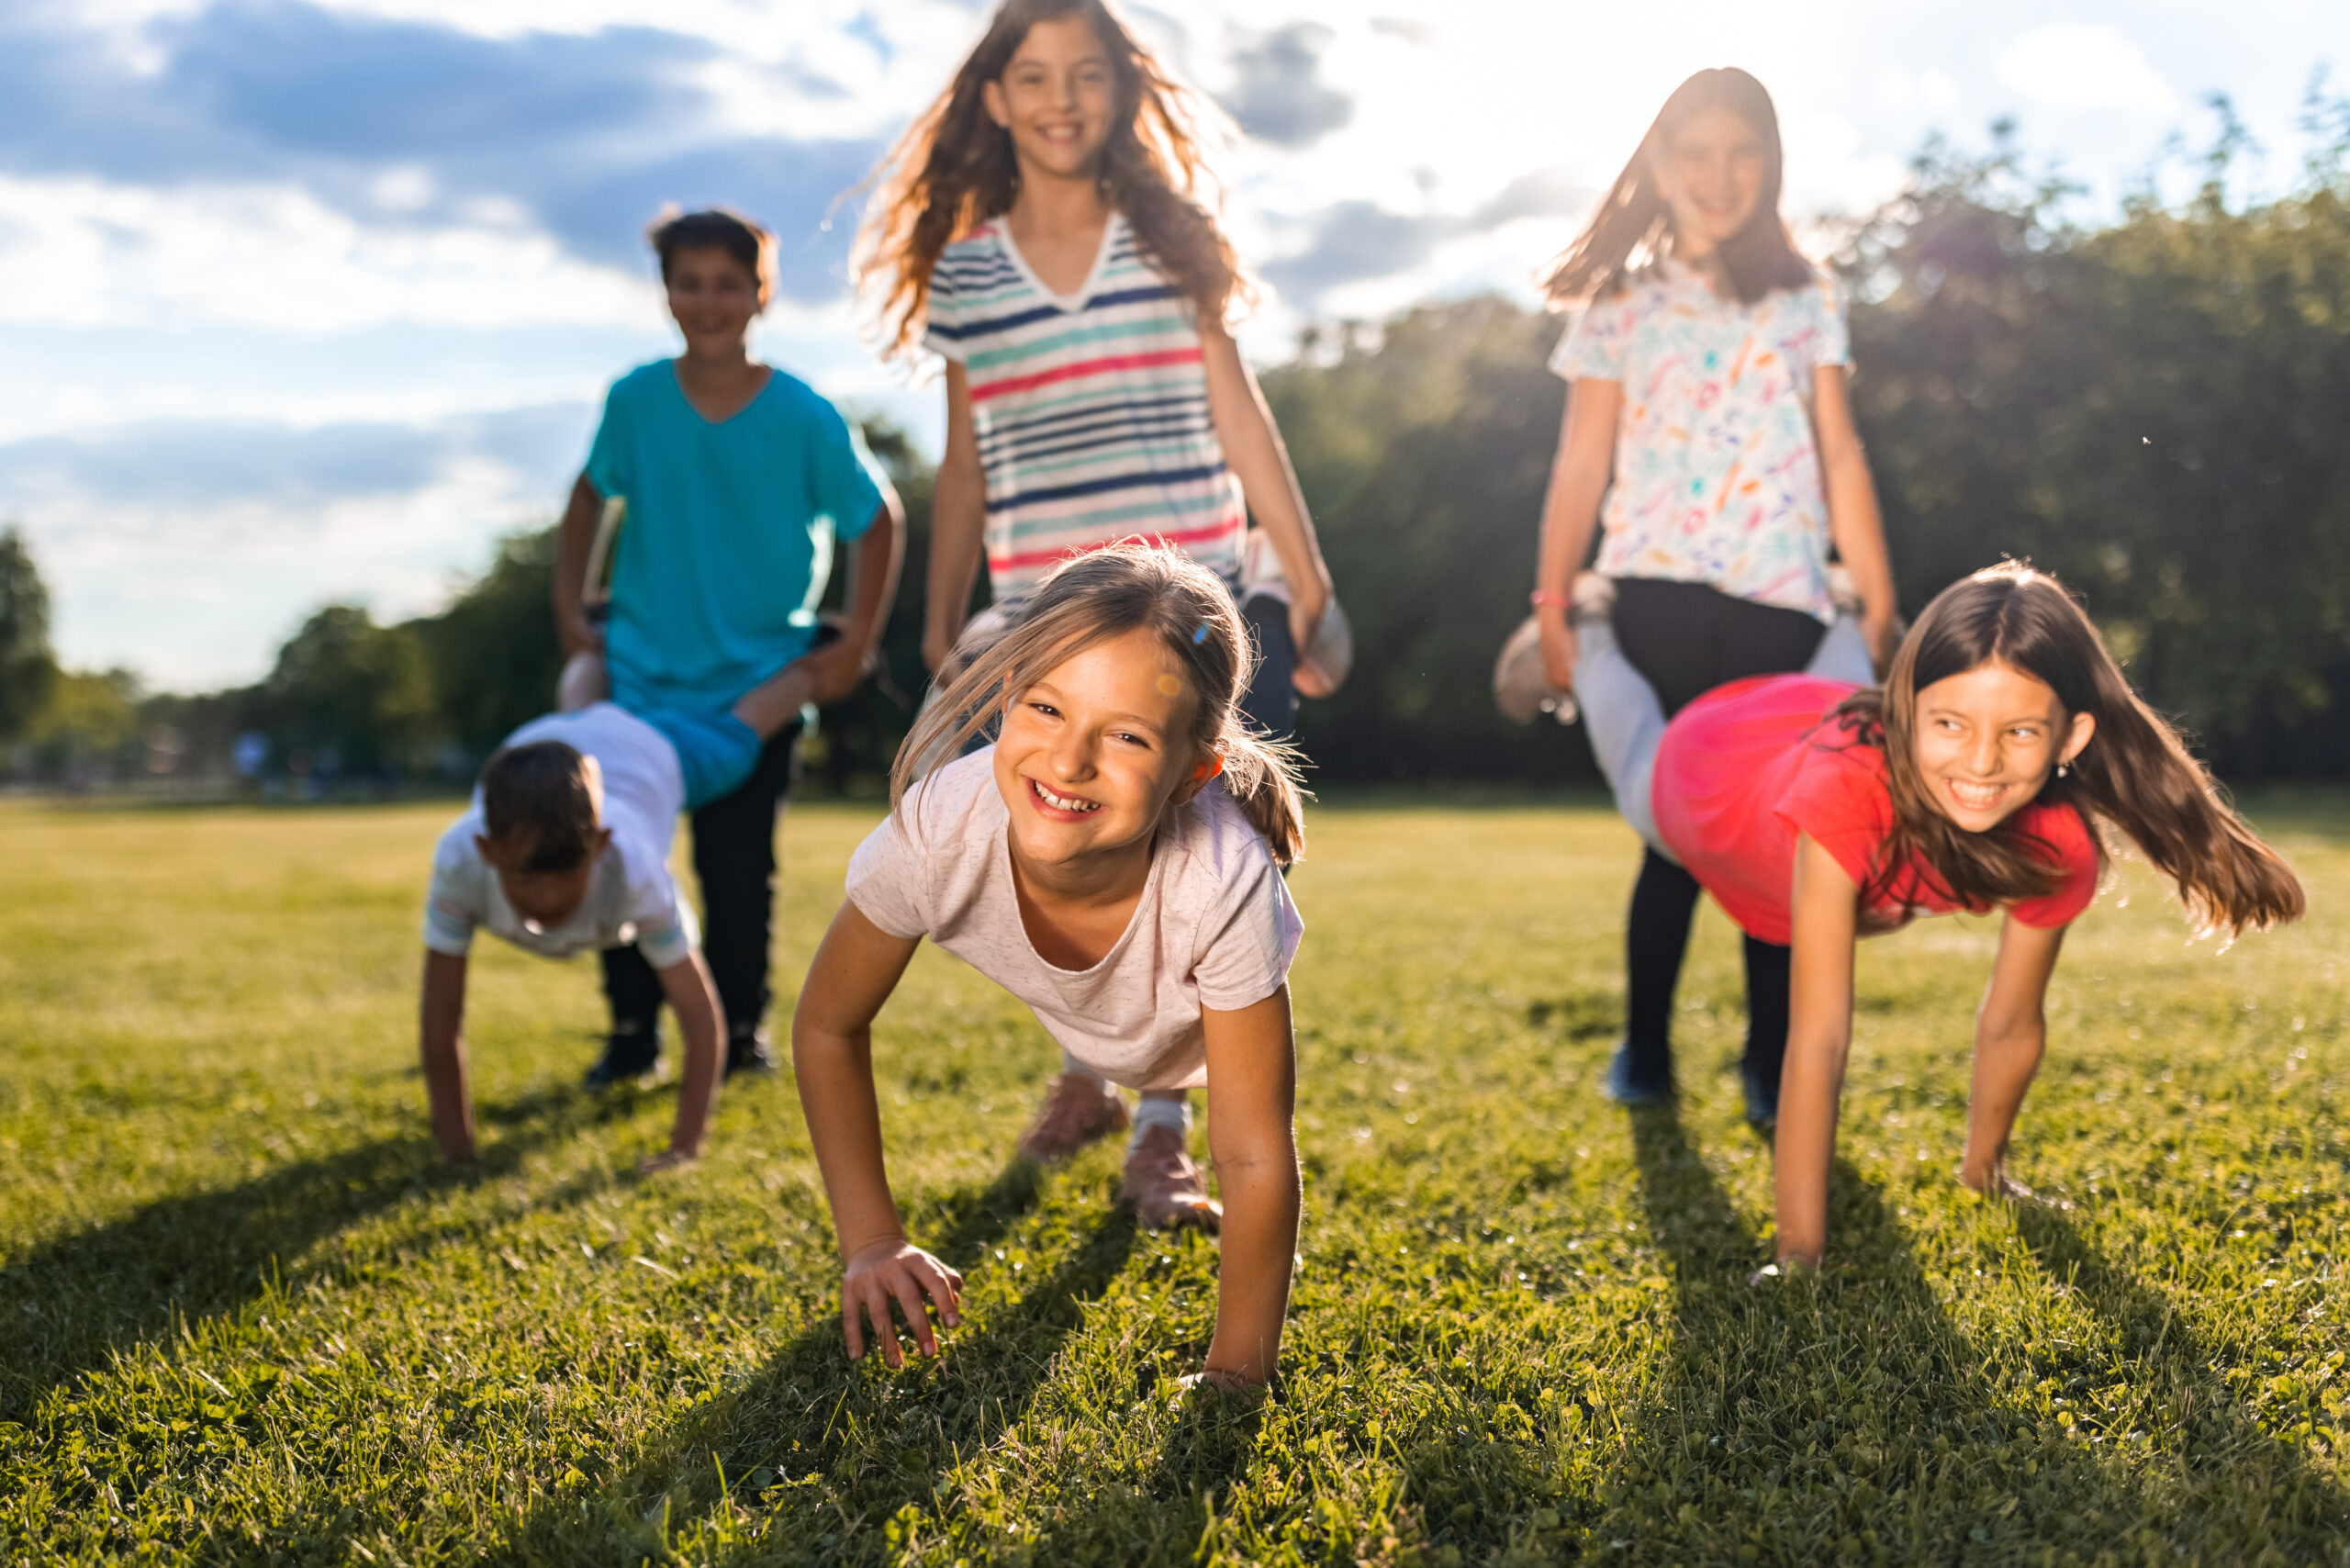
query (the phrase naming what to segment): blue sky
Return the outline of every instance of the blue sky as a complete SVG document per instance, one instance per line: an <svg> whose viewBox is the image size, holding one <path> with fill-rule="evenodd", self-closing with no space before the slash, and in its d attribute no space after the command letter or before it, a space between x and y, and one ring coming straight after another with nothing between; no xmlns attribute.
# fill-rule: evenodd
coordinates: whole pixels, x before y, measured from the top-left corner
<svg viewBox="0 0 2350 1568"><path fill-rule="evenodd" d="M844 274L855 185L976 36L985 7L947 0L10 0L0 6L0 517L28 527L56 595L59 652L76 666L131 666L156 687L191 689L253 678L306 613L341 599L394 617L432 608L501 532L550 515L584 453L603 385L670 345L641 230L662 203L730 202L767 220L781 237L782 295L759 330L759 351L852 407L889 413L934 439L939 393L876 366L854 330ZM2229 94L2260 145L2254 183L2288 184L2305 143L2296 126L2311 69L2338 62L2350 88L2350 7L2333 0L2084 0L2072 4L1688 0L1668 8L1471 0L1164 0L1130 9L1141 30L1239 123L1226 218L1270 298L1245 339L1258 359L1275 360L1307 319L1379 316L1418 298L1489 287L1517 293L1624 160L1666 91L1697 66L1744 63L1774 91L1787 136L1789 215L1862 212L1898 188L1907 160L1931 132L1976 144L1995 117L2017 117L2026 148L2085 182L2092 212L2149 177L2180 189L2166 140L2210 140L2209 93Z"/></svg>

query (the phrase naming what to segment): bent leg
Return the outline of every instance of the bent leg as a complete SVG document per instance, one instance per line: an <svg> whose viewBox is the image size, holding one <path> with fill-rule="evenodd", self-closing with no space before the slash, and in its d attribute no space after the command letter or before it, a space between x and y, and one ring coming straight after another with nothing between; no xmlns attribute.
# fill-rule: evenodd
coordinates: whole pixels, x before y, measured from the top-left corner
<svg viewBox="0 0 2350 1568"><path fill-rule="evenodd" d="M1666 725L1666 714L1654 689L1622 653L1612 626L1605 621L1588 620L1577 623L1574 692L1594 756L1615 794L1619 812L1651 849L1670 859L1656 832L1651 790L1656 756Z"/></svg>

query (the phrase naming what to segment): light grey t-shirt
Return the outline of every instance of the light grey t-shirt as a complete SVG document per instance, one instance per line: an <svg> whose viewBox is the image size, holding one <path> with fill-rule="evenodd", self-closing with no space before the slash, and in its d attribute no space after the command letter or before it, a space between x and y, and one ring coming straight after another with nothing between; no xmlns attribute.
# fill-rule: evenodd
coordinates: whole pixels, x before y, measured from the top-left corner
<svg viewBox="0 0 2350 1568"><path fill-rule="evenodd" d="M1020 914L1007 842L1009 814L994 781L991 745L941 768L908 790L902 823L894 816L874 831L853 856L847 877L847 896L879 930L904 938L927 936L1027 1003L1046 1028L1073 1057L1111 1081L1136 1089L1181 1089L1206 1081L1203 1007L1229 1012L1262 1001L1283 985L1304 928L1268 845L1218 782L1173 812L1155 846L1148 879L1125 932L1102 961L1084 972L1058 969L1035 953Z"/></svg>
<svg viewBox="0 0 2350 1568"><path fill-rule="evenodd" d="M613 836L596 864L586 900L565 924L549 929L523 920L505 899L497 873L481 857L475 836L485 831L478 786L469 811L445 831L436 848L424 923L424 945L435 951L460 957L468 952L476 927L482 926L528 950L558 959L587 950L635 945L655 969L668 968L690 956L699 943L692 911L679 897L666 861L686 795L675 747L659 731L608 701L575 712L548 715L523 724L502 743L507 747L547 740L563 742L598 761L603 782L602 823Z"/></svg>

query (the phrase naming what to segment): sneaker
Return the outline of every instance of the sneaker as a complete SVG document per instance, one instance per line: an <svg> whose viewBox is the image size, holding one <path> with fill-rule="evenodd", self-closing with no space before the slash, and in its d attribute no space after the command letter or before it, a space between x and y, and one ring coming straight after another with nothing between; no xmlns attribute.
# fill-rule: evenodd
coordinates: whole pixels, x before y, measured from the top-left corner
<svg viewBox="0 0 2350 1568"><path fill-rule="evenodd" d="M768 1035L763 1027L736 1031L730 1035L724 1068L725 1076L730 1079L739 1072L771 1074L778 1071L778 1063Z"/></svg>
<svg viewBox="0 0 2350 1568"><path fill-rule="evenodd" d="M1669 1061L1661 1073L1646 1070L1635 1060L1631 1042L1626 1041L1618 1045L1610 1064L1602 1092L1608 1100L1631 1108L1665 1103L1674 1095Z"/></svg>
<svg viewBox="0 0 2350 1568"><path fill-rule="evenodd" d="M1181 1135L1170 1126L1156 1126L1146 1128L1126 1155L1119 1198L1134 1206L1138 1221L1150 1229L1163 1229L1194 1224L1213 1233L1220 1227L1222 1206L1207 1195L1203 1175L1199 1166L1189 1158Z"/></svg>
<svg viewBox="0 0 2350 1568"><path fill-rule="evenodd" d="M1127 1127L1131 1118L1122 1097L1108 1083L1076 1073L1063 1072L1053 1079L1044 1106L1020 1139L1016 1151L1024 1158L1048 1163L1065 1159L1095 1141Z"/></svg>
<svg viewBox="0 0 2350 1568"><path fill-rule="evenodd" d="M1778 1094L1776 1085L1766 1082L1760 1068L1742 1058L1739 1064L1747 1121L1760 1131L1771 1132L1775 1126Z"/></svg>
<svg viewBox="0 0 2350 1568"><path fill-rule="evenodd" d="M655 1028L640 1027L617 1028L609 1035L601 1058L584 1075L586 1087L603 1090L621 1081L639 1079L656 1065L659 1054L658 1036Z"/></svg>

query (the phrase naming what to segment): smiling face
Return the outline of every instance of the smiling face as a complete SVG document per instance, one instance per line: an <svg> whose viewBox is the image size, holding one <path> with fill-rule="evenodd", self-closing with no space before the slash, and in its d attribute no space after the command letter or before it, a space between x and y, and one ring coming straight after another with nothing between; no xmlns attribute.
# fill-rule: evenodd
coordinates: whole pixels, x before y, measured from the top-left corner
<svg viewBox="0 0 2350 1568"><path fill-rule="evenodd" d="M1669 133L1651 157L1651 167L1672 212L1676 252L1684 260L1693 261L1710 253L1740 232L1757 213L1765 179L1768 152L1763 137L1740 116L1723 106L1701 110Z"/></svg>
<svg viewBox="0 0 2350 1568"><path fill-rule="evenodd" d="M1147 846L1168 806L1189 800L1216 771L1216 758L1203 758L1191 734L1196 700L1177 662L1148 630L1139 629L1084 649L1051 667L1009 703L994 756L995 781L1010 812L1013 852L1032 867L1056 867Z"/></svg>
<svg viewBox="0 0 2350 1568"><path fill-rule="evenodd" d="M2053 689L2042 680L2001 662L1988 662L1926 686L1918 693L1915 728L1918 766L1924 788L1935 809L1966 832L1983 833L1998 825L2035 798L2057 765L2069 762L2088 744L2096 723L2089 713L2067 714Z"/></svg>
<svg viewBox="0 0 2350 1568"><path fill-rule="evenodd" d="M1116 96L1115 73L1107 49L1090 22L1077 16L1036 22L1020 44L1000 79L984 84L984 106L992 122L1008 130L1023 171L1064 178L1092 177L1109 136Z"/></svg>
<svg viewBox="0 0 2350 1568"><path fill-rule="evenodd" d="M750 324L761 308L759 279L724 248L702 246L675 251L668 264L666 286L668 308L687 341L689 352L699 357L724 357L740 351Z"/></svg>

